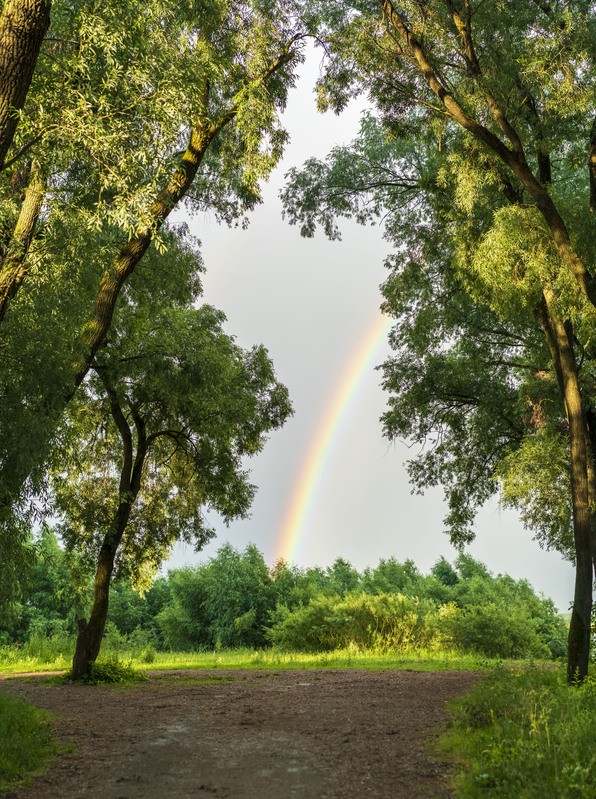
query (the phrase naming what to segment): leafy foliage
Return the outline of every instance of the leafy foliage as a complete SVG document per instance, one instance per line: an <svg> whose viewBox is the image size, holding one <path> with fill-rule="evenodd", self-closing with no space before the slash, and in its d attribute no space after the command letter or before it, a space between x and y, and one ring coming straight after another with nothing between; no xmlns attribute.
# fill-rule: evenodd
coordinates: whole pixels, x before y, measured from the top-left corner
<svg viewBox="0 0 596 799"><path fill-rule="evenodd" d="M103 344L119 295L141 258L146 257L165 272L176 258L192 259L197 273L201 262L179 228L165 228L170 211L184 199L190 211L208 212L224 223L235 224L260 200L260 185L280 158L286 138L280 119L301 53L302 26L293 3L230 0L180 4L165 0L151 0L140 15L132 2L104 5L84 0L55 0L52 5L51 35L44 40L13 144L0 178L0 459L0 536L3 552L1 585L14 597L27 560L27 531L33 519L29 501L43 483L64 408L87 373L96 350Z"/></svg>
<svg viewBox="0 0 596 799"><path fill-rule="evenodd" d="M281 562L269 571L260 552L252 545L240 553L228 544L202 566L172 570L166 578L158 578L142 597L124 580L115 581L111 589L109 619L105 635L105 650L115 655L131 652L142 661L151 662L158 651L210 651L240 647L261 648L274 644L279 648L295 651L318 652L339 649L389 651L397 654L421 650L443 652L455 649L488 657L563 657L566 650L566 626L551 601L537 596L528 583L502 575L494 577L484 565L463 554L452 565L441 558L426 576L409 561L384 560L361 575L343 558L326 569L298 569ZM4 641L20 643L20 655L52 662L71 650L74 622L56 631L53 591L41 592L34 585L18 617L24 621L3 627ZM57 550L56 574L67 568L66 555L53 541L52 548ZM338 572L350 576L351 586L346 592L338 583ZM43 581L48 579L43 571L39 572Z"/></svg>

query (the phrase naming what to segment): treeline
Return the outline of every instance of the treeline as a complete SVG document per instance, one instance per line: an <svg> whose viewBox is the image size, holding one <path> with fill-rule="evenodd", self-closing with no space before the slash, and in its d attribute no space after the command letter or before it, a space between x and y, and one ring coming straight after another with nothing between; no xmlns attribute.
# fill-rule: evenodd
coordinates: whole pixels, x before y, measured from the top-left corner
<svg viewBox="0 0 596 799"><path fill-rule="evenodd" d="M190 651L245 647L260 648L275 646L282 649L314 652L345 648L405 651L415 649L458 650L494 657L564 657L566 650L566 625L551 600L537 596L528 582L503 575L493 576L483 564L461 553L452 565L441 557L426 576L410 560L382 559L376 567L359 572L341 557L330 567L301 569L281 561L270 570L255 545L240 552L227 543L205 564L177 569L156 580L143 597L125 580L116 580L112 589L105 644L111 651L137 651L149 660L156 650ZM46 529L38 542L35 568L29 583L0 630L0 643L37 655L71 649L77 620L89 595L87 579L73 579L73 567L50 529Z"/></svg>

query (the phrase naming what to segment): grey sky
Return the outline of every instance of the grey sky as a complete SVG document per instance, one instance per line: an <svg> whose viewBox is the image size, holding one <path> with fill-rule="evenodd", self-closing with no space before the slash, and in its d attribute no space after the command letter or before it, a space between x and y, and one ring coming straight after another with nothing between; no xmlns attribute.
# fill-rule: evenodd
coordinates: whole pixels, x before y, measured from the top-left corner
<svg viewBox="0 0 596 799"><path fill-rule="evenodd" d="M281 431L274 434L263 452L250 462L253 480L260 487L250 519L238 521L227 528L213 516L218 538L197 556L190 547L177 546L168 567L207 559L227 540L238 548L254 542L271 564L277 551L282 524L314 434L336 385L374 321L380 302L379 285L385 277L383 260L390 250L380 228L343 224L343 241L330 243L320 234L313 240L302 240L297 229L282 221L278 195L286 170L312 156L323 157L334 144L348 142L358 130L359 109L353 107L340 117L317 114L312 92L318 69L318 58L313 55L304 67L300 84L292 93L284 120L292 138L283 162L264 191L264 204L251 216L249 230L223 228L207 217L194 217L191 230L201 239L207 273L204 279L204 301L223 309L229 319L227 328L244 347L263 342L273 358L279 378L288 386L296 413ZM360 569L386 557L411 558L426 572L441 554L451 560L457 555L441 528L445 509L440 491L430 491L423 496L411 495L403 462L417 451L382 439L379 420L386 398L379 386L380 374L369 368L330 454L292 558L299 566L328 565L341 555ZM512 512L501 511L493 502L478 515L476 541L468 551L494 571L529 580L536 589L553 598L560 610L567 610L573 591L573 568L556 553L542 551ZM380 363L390 350L384 343L375 362Z"/></svg>

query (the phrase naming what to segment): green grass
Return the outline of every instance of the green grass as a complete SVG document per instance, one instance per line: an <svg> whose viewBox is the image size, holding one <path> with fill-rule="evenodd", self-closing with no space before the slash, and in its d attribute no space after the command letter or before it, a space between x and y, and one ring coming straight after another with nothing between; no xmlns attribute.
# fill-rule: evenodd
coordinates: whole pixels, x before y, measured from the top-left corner
<svg viewBox="0 0 596 799"><path fill-rule="evenodd" d="M238 649L198 653L178 652L152 652L149 659L143 651L102 652L101 659L108 659L116 656L139 670L204 669L271 669L278 670L301 669L365 669L452 670L456 669L473 670L489 668L500 662L477 655L458 652L427 650L393 653L382 653L350 649L318 654L288 653L273 649L263 650ZM20 657L13 649L6 655L6 650L0 650L0 673L55 671L68 670L71 664L70 656L59 654L45 659L41 657Z"/></svg>
<svg viewBox="0 0 596 799"><path fill-rule="evenodd" d="M25 782L38 772L56 752L52 734L50 714L29 704L23 700L0 692L0 792Z"/></svg>
<svg viewBox="0 0 596 799"><path fill-rule="evenodd" d="M448 652L439 653L428 651L404 653L378 653L362 651L342 650L315 654L311 653L283 652L276 650L256 650L241 649L201 653L157 653L154 661L150 664L136 663L137 668L144 669L261 669L285 670L300 669L366 669L373 670L402 669L423 670L476 669L485 667L488 662L480 657Z"/></svg>
<svg viewBox="0 0 596 799"><path fill-rule="evenodd" d="M461 799L593 799L596 795L596 681L592 677L582 686L567 686L563 669L513 669L500 667L485 677L471 692L451 703L453 725L443 740L443 750L462 766L456 780L456 796Z"/></svg>

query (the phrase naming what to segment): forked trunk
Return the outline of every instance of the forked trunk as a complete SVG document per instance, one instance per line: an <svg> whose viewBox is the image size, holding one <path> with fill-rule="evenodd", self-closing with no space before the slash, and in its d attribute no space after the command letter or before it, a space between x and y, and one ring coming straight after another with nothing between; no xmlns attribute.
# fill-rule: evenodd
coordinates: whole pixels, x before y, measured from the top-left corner
<svg viewBox="0 0 596 799"><path fill-rule="evenodd" d="M89 620L80 619L78 633L72 667L72 680L81 680L88 672L90 667L98 657L105 629L109 604L109 590L111 577L113 570L117 546L104 541L98 560L94 584L94 596L92 610Z"/></svg>

